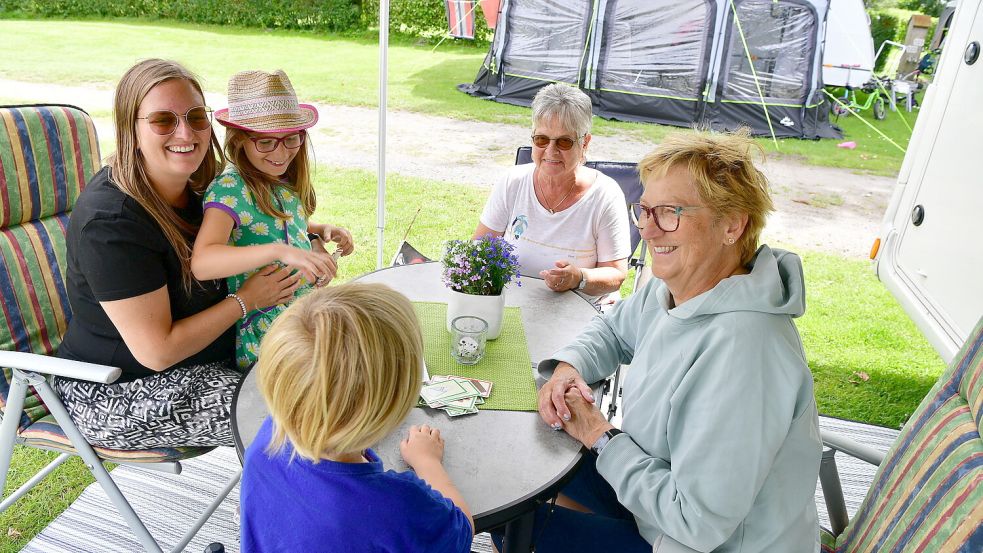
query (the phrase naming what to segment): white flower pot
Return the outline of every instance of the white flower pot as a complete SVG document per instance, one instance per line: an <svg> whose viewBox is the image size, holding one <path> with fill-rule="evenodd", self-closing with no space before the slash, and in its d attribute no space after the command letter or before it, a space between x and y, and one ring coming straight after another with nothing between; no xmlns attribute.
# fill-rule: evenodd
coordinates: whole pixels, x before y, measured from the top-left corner
<svg viewBox="0 0 983 553"><path fill-rule="evenodd" d="M448 303L446 329L451 333L451 321L457 317L469 315L479 317L485 320L488 324L487 339L492 340L497 338L500 334L505 304L504 293L496 296L473 295L449 290L450 296Z"/></svg>

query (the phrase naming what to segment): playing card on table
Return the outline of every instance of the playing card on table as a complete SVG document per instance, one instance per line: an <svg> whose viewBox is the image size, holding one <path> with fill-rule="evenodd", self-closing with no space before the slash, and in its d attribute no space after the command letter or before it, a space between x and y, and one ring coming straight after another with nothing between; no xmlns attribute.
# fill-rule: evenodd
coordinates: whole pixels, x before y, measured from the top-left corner
<svg viewBox="0 0 983 553"><path fill-rule="evenodd" d="M480 393L471 382L448 379L424 385L421 391L421 396L431 407L440 406L450 401L458 399L478 396Z"/></svg>
<svg viewBox="0 0 983 553"><path fill-rule="evenodd" d="M436 375L424 383L419 404L444 410L450 417L478 413L478 405L485 402L484 398L490 394L492 382L464 377Z"/></svg>
<svg viewBox="0 0 983 553"><path fill-rule="evenodd" d="M476 408L470 410L462 409L456 409L447 407L449 408L442 409L451 417L453 417L470 414L476 414L479 410Z"/></svg>
<svg viewBox="0 0 983 553"><path fill-rule="evenodd" d="M468 381L472 383L480 393L480 397L485 398L489 397L492 389L493 383L489 381L465 377L450 375L437 375L432 378L430 382L449 380ZM478 403L484 403L482 401Z"/></svg>

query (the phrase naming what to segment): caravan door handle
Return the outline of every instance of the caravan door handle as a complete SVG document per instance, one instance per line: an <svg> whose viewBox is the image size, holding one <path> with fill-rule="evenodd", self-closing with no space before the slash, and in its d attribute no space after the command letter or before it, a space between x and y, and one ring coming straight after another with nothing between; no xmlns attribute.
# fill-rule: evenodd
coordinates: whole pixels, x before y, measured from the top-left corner
<svg viewBox="0 0 983 553"><path fill-rule="evenodd" d="M920 204L915 206L912 210L911 217L912 224L915 226L920 226L924 220L925 212L924 207Z"/></svg>
<svg viewBox="0 0 983 553"><path fill-rule="evenodd" d="M974 41L968 44L964 53L964 60L967 65L973 65L977 60L979 56L980 52L980 42Z"/></svg>

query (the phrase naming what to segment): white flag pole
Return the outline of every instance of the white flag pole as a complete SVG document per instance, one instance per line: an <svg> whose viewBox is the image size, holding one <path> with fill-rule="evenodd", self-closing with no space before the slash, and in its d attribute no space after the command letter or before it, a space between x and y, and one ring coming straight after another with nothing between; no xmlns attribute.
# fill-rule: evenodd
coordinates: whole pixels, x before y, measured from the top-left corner
<svg viewBox="0 0 983 553"><path fill-rule="evenodd" d="M385 214L386 168L386 131L387 99L387 65L389 30L390 0L380 0L379 17L379 96L378 119L378 165L377 200L377 269L381 269L383 265Z"/></svg>

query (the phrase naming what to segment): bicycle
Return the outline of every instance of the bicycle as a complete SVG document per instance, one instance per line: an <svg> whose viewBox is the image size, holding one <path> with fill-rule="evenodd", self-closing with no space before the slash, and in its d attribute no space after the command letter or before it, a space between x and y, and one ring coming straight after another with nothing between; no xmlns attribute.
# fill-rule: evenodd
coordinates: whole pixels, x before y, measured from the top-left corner
<svg viewBox="0 0 983 553"><path fill-rule="evenodd" d="M868 95L862 103L857 98L857 88L848 86L844 88L843 95L831 104L831 112L836 118L847 115L852 112L865 111L872 108L875 120L885 120L887 111L887 105L890 100L888 91L892 88L893 81L888 77L882 77L874 76L858 89Z"/></svg>

